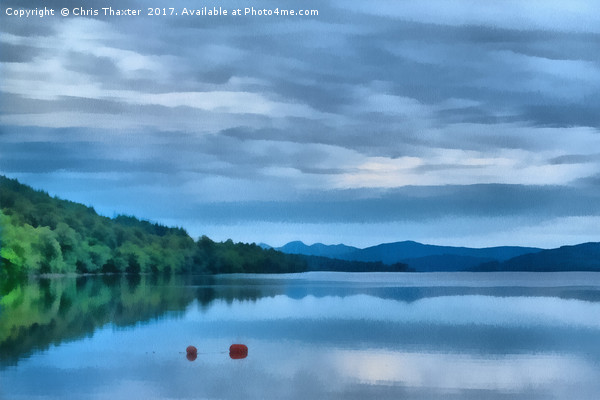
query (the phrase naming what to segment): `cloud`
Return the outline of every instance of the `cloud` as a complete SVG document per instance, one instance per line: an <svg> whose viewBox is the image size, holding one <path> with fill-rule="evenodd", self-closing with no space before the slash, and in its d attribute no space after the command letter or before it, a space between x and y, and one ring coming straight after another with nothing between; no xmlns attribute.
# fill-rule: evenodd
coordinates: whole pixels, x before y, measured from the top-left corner
<svg viewBox="0 0 600 400"><path fill-rule="evenodd" d="M497 26L510 29L539 29L584 32L596 29L599 18L594 12L594 7L593 3L583 0L572 1L567 3L556 0L551 1L537 0L524 3L517 0L512 0L491 4L468 0L464 0L448 2L443 0L428 0L417 2L405 2L400 5L396 2L391 0L384 0L376 4L336 1L337 6L344 9L349 8L357 12L389 18L443 25L482 25Z"/></svg>

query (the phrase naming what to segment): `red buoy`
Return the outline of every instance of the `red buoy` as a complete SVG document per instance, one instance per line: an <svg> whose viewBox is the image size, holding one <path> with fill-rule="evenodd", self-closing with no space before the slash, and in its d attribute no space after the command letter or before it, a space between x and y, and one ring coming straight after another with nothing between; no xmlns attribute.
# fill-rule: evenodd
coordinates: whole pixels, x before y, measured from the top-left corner
<svg viewBox="0 0 600 400"><path fill-rule="evenodd" d="M194 361L197 357L197 349L195 346L191 346L191 345L186 348L186 358L190 361Z"/></svg>
<svg viewBox="0 0 600 400"><path fill-rule="evenodd" d="M248 353L248 348L246 345L242 344L232 344L229 350L229 354L232 359L243 359L247 357Z"/></svg>

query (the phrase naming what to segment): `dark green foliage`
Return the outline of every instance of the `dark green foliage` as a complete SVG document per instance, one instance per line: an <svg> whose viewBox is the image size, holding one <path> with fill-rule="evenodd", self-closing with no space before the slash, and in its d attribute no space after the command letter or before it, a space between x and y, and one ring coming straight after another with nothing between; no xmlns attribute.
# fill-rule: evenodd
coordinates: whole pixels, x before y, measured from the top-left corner
<svg viewBox="0 0 600 400"><path fill-rule="evenodd" d="M273 273L306 271L306 263L301 257L288 255L272 250L266 251L254 244L233 243L230 239L223 243L217 243L204 236L196 242L181 228L171 228L128 216L118 216L112 219L98 215L93 208L76 203L51 197L45 192L37 191L12 179L0 176L0 275L59 273L127 273L131 274L150 273L154 274L267 272Z"/></svg>
<svg viewBox="0 0 600 400"><path fill-rule="evenodd" d="M307 261L309 270L318 271L322 271L359 272L363 272L367 271L372 272L415 272L406 264L400 263L396 263L389 265L379 262L350 261L316 256L304 256Z"/></svg>

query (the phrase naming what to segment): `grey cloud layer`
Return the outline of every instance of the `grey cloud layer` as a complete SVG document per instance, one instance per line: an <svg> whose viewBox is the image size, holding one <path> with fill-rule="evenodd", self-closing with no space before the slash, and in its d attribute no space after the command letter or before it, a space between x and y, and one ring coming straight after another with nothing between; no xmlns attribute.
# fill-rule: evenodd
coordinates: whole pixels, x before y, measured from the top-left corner
<svg viewBox="0 0 600 400"><path fill-rule="evenodd" d="M354 193L332 193L323 195L321 200L305 200L281 202L208 203L192 208L192 213L197 220L208 223L223 222L232 224L241 221L272 221L294 223L361 223L366 221L378 223L387 223L397 221L428 221L451 217L468 217L472 218L485 217L526 218L529 222L542 221L551 218L589 216L600 216L600 195L594 191L582 189L570 189L562 187L530 187L510 185L472 185L468 186L428 187L423 188L409 187L389 192L376 199L353 199ZM332 200L342 194L348 197L343 200Z"/></svg>
<svg viewBox="0 0 600 400"><path fill-rule="evenodd" d="M191 148L176 141L165 145L159 143L136 146L132 144L116 154L112 144L100 144L93 142L48 142L4 143L2 166L7 173L43 174L48 173L65 173L122 174L128 185L143 187L153 182L163 188L182 187L195 180L199 193L179 191L154 197L155 202L161 196L166 204L180 204L169 213L170 218L185 218L188 214L203 222L268 221L302 223L332 222L341 223L405 221L428 220L451 216L484 217L526 217L533 220L574 216L600 216L600 194L597 190L597 182L588 179L571 186L556 186L488 184L469 185L413 186L391 189L365 189L314 191L299 190L289 194L293 190L285 180L274 180L269 190L260 197L244 198L241 192L234 189L240 179L256 182L265 181L261 169L276 166L286 166L293 168L319 163L324 154L295 152L295 159L280 153L259 152L258 148L243 154L231 149L242 147L236 140L212 136ZM590 157L566 156L549 162L556 163L586 163L599 161L598 154ZM223 189L227 184L238 197L228 196L219 201L209 194ZM307 170L306 174L338 174L338 170ZM210 182L206 178L220 176L234 181L228 182ZM137 150L143 156L141 160L133 160L128 156ZM78 130L72 129L63 131L64 137ZM178 154L179 158L164 157L163 154ZM127 141L121 138L119 145L124 146ZM454 167L442 165L437 168L446 169Z"/></svg>

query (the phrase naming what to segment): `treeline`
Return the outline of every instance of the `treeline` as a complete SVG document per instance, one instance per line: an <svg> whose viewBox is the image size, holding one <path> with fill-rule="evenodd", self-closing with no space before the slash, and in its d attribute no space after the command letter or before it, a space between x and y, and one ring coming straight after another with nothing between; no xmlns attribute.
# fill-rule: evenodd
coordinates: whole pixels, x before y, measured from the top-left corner
<svg viewBox="0 0 600 400"><path fill-rule="evenodd" d="M414 272L414 269L410 268L407 264L401 263L395 263L390 266L379 261L375 262L355 261L350 261L318 256L304 256L308 266L308 270L313 271L324 271L362 272L366 271L373 272Z"/></svg>
<svg viewBox="0 0 600 400"><path fill-rule="evenodd" d="M66 273L148 273L159 274L264 272L268 273L299 272L307 270L307 263L302 257L284 254L274 250L265 250L254 244L233 243L230 239L223 243L215 242L204 236L195 242L183 228L171 228L128 216L119 216L113 219L98 215L93 208L73 202L51 197L43 191L37 191L12 179L0 176L0 272L6 275Z"/></svg>

